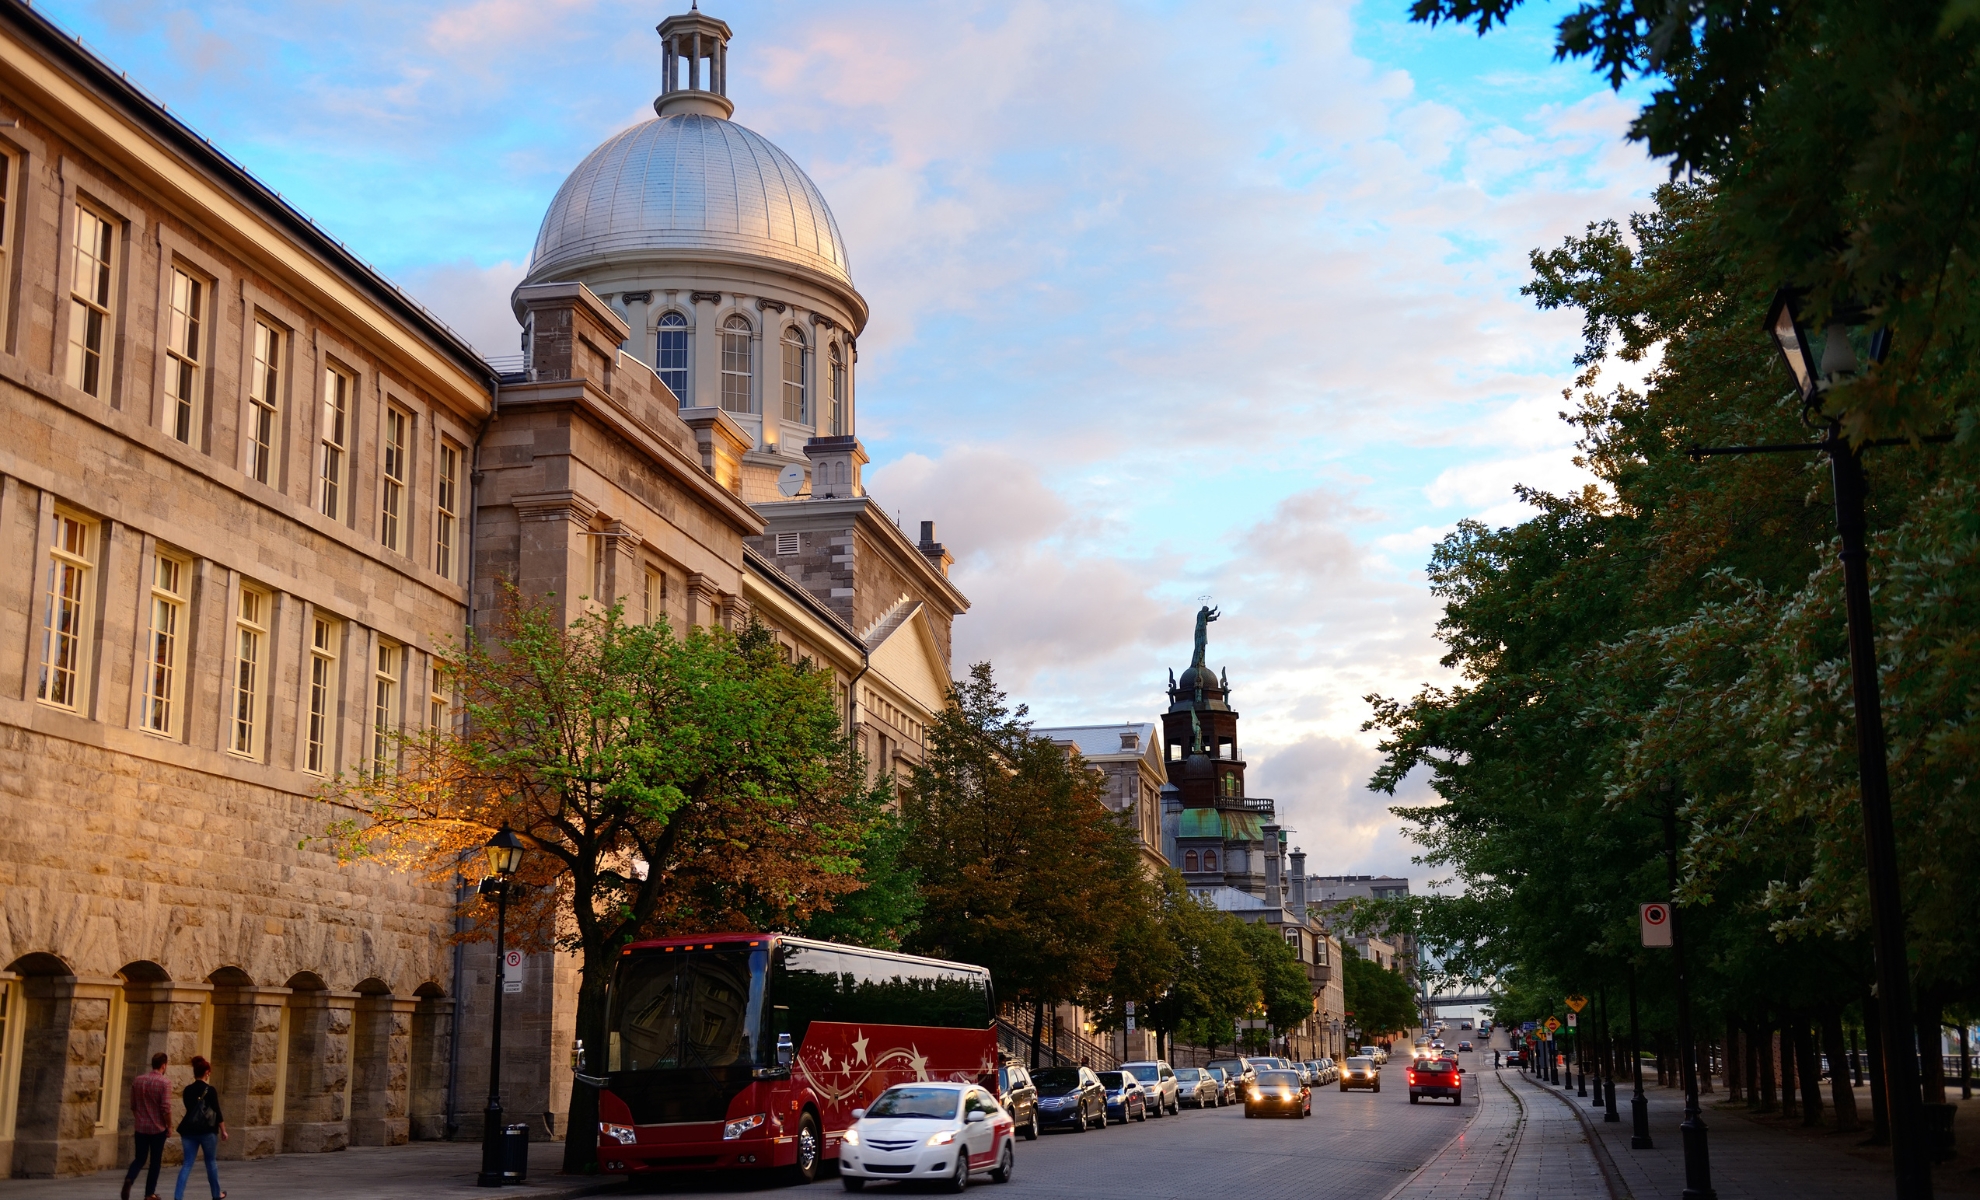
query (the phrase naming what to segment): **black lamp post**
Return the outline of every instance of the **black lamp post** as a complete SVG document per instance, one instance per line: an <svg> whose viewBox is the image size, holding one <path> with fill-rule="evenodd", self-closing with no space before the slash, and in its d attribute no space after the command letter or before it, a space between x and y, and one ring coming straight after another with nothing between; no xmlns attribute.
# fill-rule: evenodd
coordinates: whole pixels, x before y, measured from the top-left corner
<svg viewBox="0 0 1980 1200"><path fill-rule="evenodd" d="M1634 965L1632 961L1628 975L1628 994L1630 1025L1629 1052L1632 1070L1633 1094L1631 1102L1632 1116L1632 1149L1654 1149L1649 1123L1647 1099L1643 1090L1638 1012Z"/></svg>
<svg viewBox="0 0 1980 1200"><path fill-rule="evenodd" d="M1602 1041L1605 1064L1601 1075L1605 1081L1600 1089L1605 1093L1604 1106L1604 1123L1619 1123L1616 1097L1615 1060L1616 1056L1612 1029L1606 1004L1606 985L1604 984L1598 994L1601 1011Z"/></svg>
<svg viewBox="0 0 1980 1200"><path fill-rule="evenodd" d="M484 847L490 869L480 886L480 894L495 896L497 909L496 967L489 1072L489 1092L484 1114L484 1133L481 1169L477 1177L477 1187L499 1187L505 1184L503 1156L503 1112L500 1099L500 1074L503 996L505 980L505 937L506 905L511 879L521 863L524 845L514 832L504 826Z"/></svg>

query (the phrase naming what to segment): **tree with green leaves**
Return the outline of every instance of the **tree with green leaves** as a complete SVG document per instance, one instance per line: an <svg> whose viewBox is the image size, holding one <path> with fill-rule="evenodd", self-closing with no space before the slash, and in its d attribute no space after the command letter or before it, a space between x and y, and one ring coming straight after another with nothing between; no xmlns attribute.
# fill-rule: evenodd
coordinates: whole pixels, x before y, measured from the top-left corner
<svg viewBox="0 0 1980 1200"><path fill-rule="evenodd" d="M465 717L456 731L429 731L399 739L398 768L343 777L325 795L343 811L327 832L342 857L381 859L443 880L479 871L481 844L498 829L513 829L528 847L510 902L510 929L519 946L574 951L581 960L576 1033L587 1047L606 1045L604 997L621 947L634 938L669 933L794 927L821 920L862 887L862 866L887 859L894 834L840 723L828 675L784 660L773 637L755 625L738 636L696 626L677 638L666 624L629 625L617 607L588 613L565 626L547 605L530 603L507 592L493 639L469 641L454 658ZM573 1088L564 1170L585 1173L595 1167L596 1092L580 1083ZM884 942L906 915L883 904L873 913L875 937ZM489 936L493 913L470 901L471 939Z"/></svg>
<svg viewBox="0 0 1980 1200"><path fill-rule="evenodd" d="M1350 1015L1350 1024L1365 1037L1380 1038L1411 1029L1420 1021L1415 989L1400 971L1344 949L1341 959L1345 1011Z"/></svg>

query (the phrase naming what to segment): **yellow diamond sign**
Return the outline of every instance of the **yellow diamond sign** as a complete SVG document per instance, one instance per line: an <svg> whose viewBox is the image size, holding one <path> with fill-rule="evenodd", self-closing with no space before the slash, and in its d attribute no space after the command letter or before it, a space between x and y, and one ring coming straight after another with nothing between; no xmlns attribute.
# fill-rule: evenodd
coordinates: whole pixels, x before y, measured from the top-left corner
<svg viewBox="0 0 1980 1200"><path fill-rule="evenodd" d="M1577 1014L1583 1010L1588 1003L1587 997L1576 994L1565 997L1565 1004L1569 1009Z"/></svg>
<svg viewBox="0 0 1980 1200"><path fill-rule="evenodd" d="M1545 1021L1545 1026L1550 1036L1558 1030L1561 1026L1561 1022L1556 1018L1551 1016Z"/></svg>

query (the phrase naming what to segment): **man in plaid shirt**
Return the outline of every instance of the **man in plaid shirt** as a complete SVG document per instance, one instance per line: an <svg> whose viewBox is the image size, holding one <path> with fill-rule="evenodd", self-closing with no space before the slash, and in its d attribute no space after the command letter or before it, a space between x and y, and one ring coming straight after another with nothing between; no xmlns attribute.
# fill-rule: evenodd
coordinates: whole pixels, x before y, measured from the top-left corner
<svg viewBox="0 0 1980 1200"><path fill-rule="evenodd" d="M156 1191L166 1137L171 1127L171 1086L165 1072L169 1056L161 1052L152 1055L150 1072L137 1076L131 1086L135 1155L128 1168L121 1192L122 1200L129 1200L133 1181L149 1159L145 1200L158 1200Z"/></svg>

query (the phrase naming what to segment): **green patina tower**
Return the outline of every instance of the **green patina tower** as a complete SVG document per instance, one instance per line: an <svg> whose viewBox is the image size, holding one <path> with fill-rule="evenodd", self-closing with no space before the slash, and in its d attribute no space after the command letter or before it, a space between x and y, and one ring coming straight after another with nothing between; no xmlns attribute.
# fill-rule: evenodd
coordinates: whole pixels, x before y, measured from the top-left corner
<svg viewBox="0 0 1980 1200"><path fill-rule="evenodd" d="M1245 794L1245 763L1237 733L1239 713L1230 706L1228 677L1212 670L1205 661L1209 625L1220 617L1218 610L1204 605L1197 614L1192 662L1179 677L1171 676L1168 708L1163 718L1169 781L1176 787L1183 807L1176 822L1174 864L1194 892L1228 886L1276 903L1283 884L1278 868L1283 835L1276 823L1274 801Z"/></svg>

